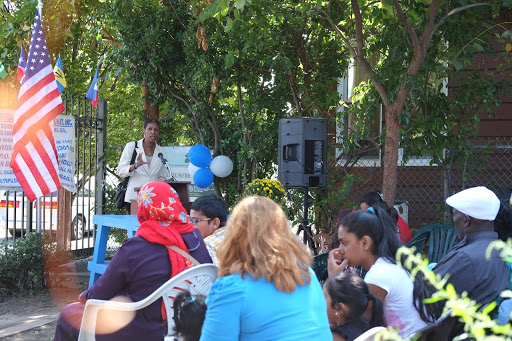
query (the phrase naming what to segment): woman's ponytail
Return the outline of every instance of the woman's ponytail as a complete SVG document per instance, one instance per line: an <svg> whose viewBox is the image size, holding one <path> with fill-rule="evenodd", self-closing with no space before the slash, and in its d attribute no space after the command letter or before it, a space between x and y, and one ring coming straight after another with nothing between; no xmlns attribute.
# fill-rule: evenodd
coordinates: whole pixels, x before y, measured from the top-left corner
<svg viewBox="0 0 512 341"><path fill-rule="evenodd" d="M370 292L369 291L368 298L368 306L370 303L372 304L371 309L370 327L371 328L378 326L382 326L386 327L388 325L387 324L384 318L384 310L382 301L377 297L375 296Z"/></svg>

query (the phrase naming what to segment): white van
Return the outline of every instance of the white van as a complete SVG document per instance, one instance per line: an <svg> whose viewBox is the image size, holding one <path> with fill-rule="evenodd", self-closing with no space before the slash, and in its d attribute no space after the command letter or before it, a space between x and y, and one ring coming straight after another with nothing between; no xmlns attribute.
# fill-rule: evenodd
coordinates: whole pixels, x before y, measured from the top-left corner
<svg viewBox="0 0 512 341"><path fill-rule="evenodd" d="M30 203L22 191L10 191L4 190L0 192L0 234L7 228L12 236L16 235L18 237L25 233L28 227L27 218L28 207L32 207L32 231L38 230L37 225L39 219L42 231L56 233L57 227L57 209L58 205L56 193L51 193L40 199L40 209L37 208L37 201ZM75 198L72 205L72 210L71 239L81 239L87 232L87 224L94 213L95 205L95 199L94 192L84 188L78 194Z"/></svg>

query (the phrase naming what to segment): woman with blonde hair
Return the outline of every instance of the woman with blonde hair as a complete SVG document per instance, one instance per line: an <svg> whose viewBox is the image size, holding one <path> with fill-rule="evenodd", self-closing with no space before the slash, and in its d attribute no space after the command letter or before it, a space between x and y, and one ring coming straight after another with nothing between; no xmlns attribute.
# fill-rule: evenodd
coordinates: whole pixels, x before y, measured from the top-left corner
<svg viewBox="0 0 512 341"><path fill-rule="evenodd" d="M229 219L225 238L218 249L219 277L212 286L206 302L208 308L202 330L201 341L217 340L332 340L327 314L327 307L320 284L310 266L313 258L306 246L300 242L290 228L285 214L277 204L268 198L256 196L249 196L236 205Z"/></svg>

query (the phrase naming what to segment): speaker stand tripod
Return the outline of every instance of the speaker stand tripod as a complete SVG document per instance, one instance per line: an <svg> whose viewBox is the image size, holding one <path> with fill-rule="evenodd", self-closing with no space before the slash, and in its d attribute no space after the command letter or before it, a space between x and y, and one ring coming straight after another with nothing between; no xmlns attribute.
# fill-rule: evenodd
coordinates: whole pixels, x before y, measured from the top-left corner
<svg viewBox="0 0 512 341"><path fill-rule="evenodd" d="M312 201L308 193L308 187L304 187L304 210L302 222L299 226L297 231L297 235L299 235L303 230L304 232L304 237L303 242L308 245L313 252L315 251L313 243L311 228L309 224L308 216L308 212L309 208L312 203Z"/></svg>

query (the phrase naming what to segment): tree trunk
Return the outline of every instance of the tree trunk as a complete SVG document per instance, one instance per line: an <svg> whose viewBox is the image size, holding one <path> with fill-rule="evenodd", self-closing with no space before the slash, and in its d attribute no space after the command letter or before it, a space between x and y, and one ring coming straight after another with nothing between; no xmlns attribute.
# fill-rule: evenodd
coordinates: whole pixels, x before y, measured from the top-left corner
<svg viewBox="0 0 512 341"><path fill-rule="evenodd" d="M395 102L390 105L386 109L385 115L386 121L386 134L383 159L383 181L382 192L385 200L391 207L394 203L396 194L397 180L397 172L398 152L400 132L400 126L398 120L398 108L399 104Z"/></svg>
<svg viewBox="0 0 512 341"><path fill-rule="evenodd" d="M143 83L143 92L144 98L143 96L144 106L144 111L146 116L151 118L158 119L159 117L159 107L160 106L151 104L147 99L147 96L149 93L148 85L146 80L144 80Z"/></svg>

